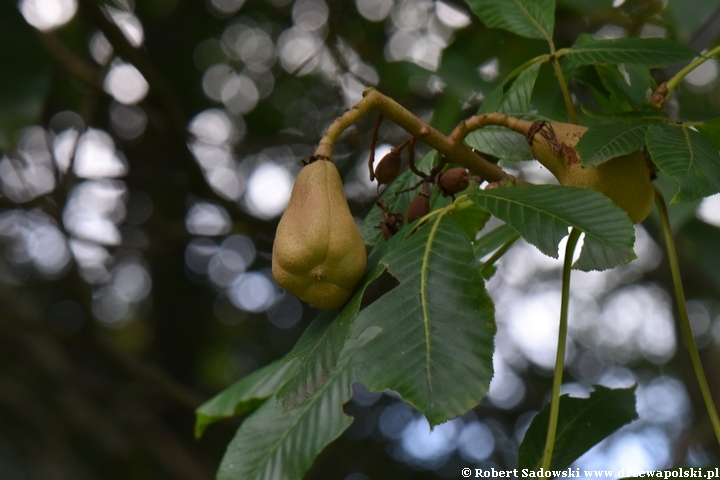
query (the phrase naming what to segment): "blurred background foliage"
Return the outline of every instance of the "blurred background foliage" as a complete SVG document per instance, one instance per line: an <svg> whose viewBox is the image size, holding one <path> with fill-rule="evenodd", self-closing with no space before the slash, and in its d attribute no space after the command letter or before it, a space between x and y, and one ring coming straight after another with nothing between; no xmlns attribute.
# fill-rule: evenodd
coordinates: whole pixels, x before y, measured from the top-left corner
<svg viewBox="0 0 720 480"><path fill-rule="evenodd" d="M151 0L25 0L0 3L0 476L4 479L211 479L238 422L213 426L199 442L192 438L195 407L226 386L287 352L317 311L278 288L269 272L272 237L296 174L328 124L359 99L363 89L373 85L446 133L461 119L476 112L483 99L514 67L545 51L544 43L485 28L459 0ZM460 466L514 467L516 448L531 418L548 398L556 340L560 264L520 242L504 257L489 286L497 307L496 374L489 395L475 410L430 432L424 419L391 393L370 393L357 384L346 411L355 417L354 425L321 455L306 478L351 480L457 478ZM640 418L576 461L577 468L652 468L718 465L720 458L676 324L658 224L653 216L637 228L637 262L605 273L574 273L567 391L583 395L592 383L621 387L637 382ZM603 39L621 36L666 36L702 49L718 44L719 0L558 0L555 45L570 46L582 31ZM720 197L671 208L680 247L692 323L715 397L720 395L720 303ZM372 118L352 127L335 150L353 212L361 219L376 199L365 169ZM719 64L711 59L689 76L666 107L678 118L703 120L720 116ZM562 106L552 70L543 68L532 101L540 114L563 119ZM377 158L404 138L400 129L384 124ZM547 174L531 162L505 166L526 178L547 180Z"/></svg>

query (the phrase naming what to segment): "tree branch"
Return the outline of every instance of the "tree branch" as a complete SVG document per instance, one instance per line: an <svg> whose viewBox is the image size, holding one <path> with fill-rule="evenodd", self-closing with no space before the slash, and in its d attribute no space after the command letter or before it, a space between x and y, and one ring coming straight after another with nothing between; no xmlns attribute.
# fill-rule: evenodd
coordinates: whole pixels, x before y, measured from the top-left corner
<svg viewBox="0 0 720 480"><path fill-rule="evenodd" d="M422 142L435 149L451 161L467 168L474 173L491 182L507 182L511 176L506 173L497 165L488 161L462 143L465 135L459 134L448 137L424 122L392 99L382 94L373 88L363 91L363 99L331 124L320 141L314 156L331 160L335 141L344 131L373 109L402 128ZM524 183L519 180L515 183Z"/></svg>

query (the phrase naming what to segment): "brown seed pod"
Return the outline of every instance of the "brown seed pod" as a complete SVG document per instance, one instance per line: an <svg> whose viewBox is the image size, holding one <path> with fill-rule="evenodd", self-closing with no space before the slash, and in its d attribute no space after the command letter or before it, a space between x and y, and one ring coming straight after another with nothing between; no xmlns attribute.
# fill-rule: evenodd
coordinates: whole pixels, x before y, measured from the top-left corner
<svg viewBox="0 0 720 480"><path fill-rule="evenodd" d="M437 181L440 188L445 196L449 194L455 194L464 190L468 187L470 179L468 172L463 167L454 167L440 174Z"/></svg>
<svg viewBox="0 0 720 480"><path fill-rule="evenodd" d="M375 177L377 180L379 185L386 185L391 183L398 176L401 165L401 156L392 151L382 158L375 169Z"/></svg>
<svg viewBox="0 0 720 480"><path fill-rule="evenodd" d="M412 201L409 206L406 217L408 224L426 215L430 212L429 189L429 184L425 182L420 192Z"/></svg>

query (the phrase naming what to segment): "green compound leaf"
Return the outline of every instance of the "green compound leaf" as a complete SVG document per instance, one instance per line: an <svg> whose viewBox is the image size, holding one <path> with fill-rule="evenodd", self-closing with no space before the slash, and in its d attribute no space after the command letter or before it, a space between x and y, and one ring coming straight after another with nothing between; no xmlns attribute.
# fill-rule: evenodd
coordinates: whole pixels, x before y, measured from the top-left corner
<svg viewBox="0 0 720 480"><path fill-rule="evenodd" d="M671 203L691 201L720 192L720 155L717 148L707 139L696 131L686 126L660 125L651 125L648 129L646 136L647 146L654 162L661 171L677 180L679 184L679 190L673 198Z"/></svg>
<svg viewBox="0 0 720 480"><path fill-rule="evenodd" d="M478 233L484 226L487 221L491 218L491 214L485 210L481 208L476 204L468 202L468 205L462 207L462 209L458 208L453 211L451 218L466 234L471 241L473 241Z"/></svg>
<svg viewBox="0 0 720 480"><path fill-rule="evenodd" d="M608 269L634 260L634 228L626 213L605 196L593 190L557 185L535 185L484 190L468 195L469 198L517 230L523 238L549 257L558 258L558 246L561 239L567 236L569 227L575 227L585 232L584 243L579 259L573 267L584 271Z"/></svg>
<svg viewBox="0 0 720 480"><path fill-rule="evenodd" d="M325 383L311 396L291 410L283 412L282 406L270 397L261 407L245 420L230 443L221 462L217 476L217 480L262 480L275 479L292 480L302 478L322 450L351 425L352 419L343 412L343 406L351 397L351 383L355 380L353 368L350 358L359 347L377 333L377 329L370 329L356 340L349 340L339 359L335 368Z"/></svg>
<svg viewBox="0 0 720 480"><path fill-rule="evenodd" d="M541 66L540 61L532 65L518 75L504 93L497 110L499 112L514 116L518 116L528 113L530 109L530 102L535 83Z"/></svg>
<svg viewBox="0 0 720 480"><path fill-rule="evenodd" d="M589 84L592 88L593 96L604 114L626 114L630 112L644 111L648 115L659 114L658 110L654 107L649 106L648 102L657 85L651 75L649 67L628 64L624 65L586 65L575 69L575 77Z"/></svg>
<svg viewBox="0 0 720 480"><path fill-rule="evenodd" d="M526 139L522 134L497 126L488 126L472 132L467 137L465 143L469 146L477 151L494 157L500 159L511 161L523 161L535 159L529 147Z"/></svg>
<svg viewBox="0 0 720 480"><path fill-rule="evenodd" d="M627 124L639 122L643 122L648 124L659 123L666 123L671 119L663 112L658 112L654 113L646 111L624 112L613 113L613 114L598 112L593 112L583 109L583 113L592 118L602 119L606 121L625 122Z"/></svg>
<svg viewBox="0 0 720 480"><path fill-rule="evenodd" d="M584 166L596 166L606 161L619 156L631 153L643 147L647 125L643 124L609 124L592 126L581 136L576 148Z"/></svg>
<svg viewBox="0 0 720 480"><path fill-rule="evenodd" d="M573 66L585 64L604 64L608 65L627 64L656 68L670 66L697 57L698 53L692 48L680 43L665 38L621 38L605 40L596 40L587 34L582 34L574 45L564 53L564 58Z"/></svg>
<svg viewBox="0 0 720 480"><path fill-rule="evenodd" d="M703 134L716 148L720 149L720 118L716 118L695 125L699 132Z"/></svg>
<svg viewBox="0 0 720 480"><path fill-rule="evenodd" d="M554 24L555 0L508 0L504 1L490 0L465 0L472 11L486 25L491 28L501 28L521 36L536 39L552 39Z"/></svg>
<svg viewBox="0 0 720 480"><path fill-rule="evenodd" d="M277 397L282 403L284 409L291 409L311 395L326 381L335 367L339 356L349 335L352 324L359 312L360 304L366 288L374 280L384 271L385 267L376 263L361 281L352 298L339 314L335 312L324 312L311 323L288 355L287 359L297 359L300 366L278 392Z"/></svg>
<svg viewBox="0 0 720 480"><path fill-rule="evenodd" d="M283 358L265 366L259 369L230 386L196 409L195 437L200 438L209 424L254 410L269 397L274 395L281 386L291 378L299 368L299 361L293 360L288 362Z"/></svg>
<svg viewBox="0 0 720 480"><path fill-rule="evenodd" d="M620 428L638 418L635 406L635 386L625 389L612 389L597 385L589 398L574 398L567 395L561 396L556 438L551 464L551 468L557 470L565 469L574 461L591 448ZM533 420L520 447L518 468L536 471L540 468L547 434L550 410L549 403Z"/></svg>
<svg viewBox="0 0 720 480"><path fill-rule="evenodd" d="M623 91L634 105L639 108L643 108L650 99L652 92L658 87L648 67L636 65L627 64L623 66L624 70L624 75L621 71L622 80L618 79L616 81L617 86ZM649 107L648 112L658 112L654 107ZM595 68L604 68L599 65Z"/></svg>
<svg viewBox="0 0 720 480"><path fill-rule="evenodd" d="M539 71L541 65L539 62L532 65L522 72L512 82L499 84L487 97L483 102L478 111L479 114L496 112L505 113L510 115L517 116L527 113L530 109L530 101L532 93Z"/></svg>
<svg viewBox="0 0 720 480"><path fill-rule="evenodd" d="M500 159L515 161L530 160L534 158L525 138L522 134L498 126L488 126L470 133L466 139L466 143L476 150ZM481 106L479 113L488 113L494 111L514 116L522 116L530 112L530 100L541 64L537 62L521 73L510 85L505 92L504 85L499 85Z"/></svg>
<svg viewBox="0 0 720 480"><path fill-rule="evenodd" d="M379 327L382 331L354 356L353 361L357 363L359 380L371 390L391 389L397 392L408 402L422 411L433 425L465 413L476 405L487 393L493 372L492 365L493 341L495 329L493 303L486 291L470 239L455 222L443 215L438 215L422 225L387 254L382 261L401 284L361 312L353 327L352 338L369 329Z"/></svg>

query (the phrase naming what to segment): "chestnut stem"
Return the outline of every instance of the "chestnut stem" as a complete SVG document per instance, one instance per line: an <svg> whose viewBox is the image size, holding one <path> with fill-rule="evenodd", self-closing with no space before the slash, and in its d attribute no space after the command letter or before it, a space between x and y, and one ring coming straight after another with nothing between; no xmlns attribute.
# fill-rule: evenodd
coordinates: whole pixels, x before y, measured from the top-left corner
<svg viewBox="0 0 720 480"><path fill-rule="evenodd" d="M490 181L508 181L510 176L497 165L488 161L470 149L460 141L456 142L441 133L423 121L393 100L374 89L370 88L363 92L363 98L348 111L338 118L329 126L321 140L315 153L316 157L328 159L332 157L333 147L336 140L344 131L372 110L376 111L399 126L418 139L454 162ZM526 182L517 180L515 184L522 184Z"/></svg>

